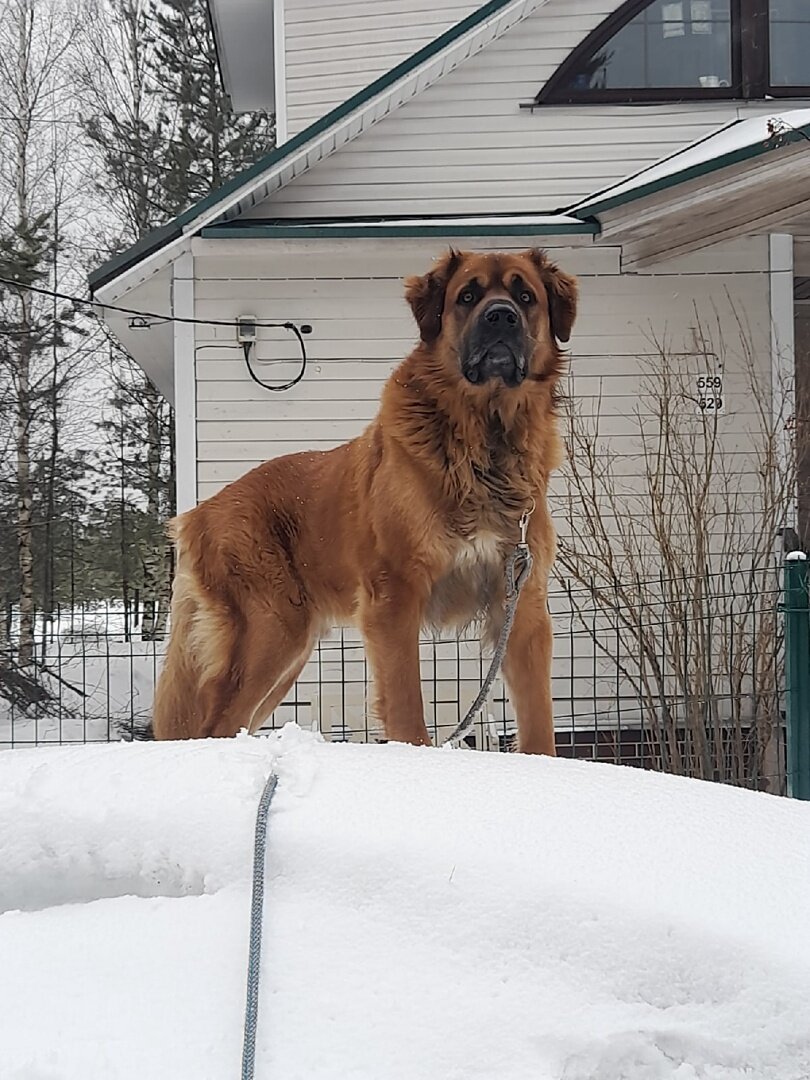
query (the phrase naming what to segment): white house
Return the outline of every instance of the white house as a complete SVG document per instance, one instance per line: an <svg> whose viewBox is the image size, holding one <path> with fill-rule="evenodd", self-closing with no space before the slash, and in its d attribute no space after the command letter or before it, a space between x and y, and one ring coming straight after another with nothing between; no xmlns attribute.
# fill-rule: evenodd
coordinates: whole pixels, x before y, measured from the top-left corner
<svg viewBox="0 0 810 1080"><path fill-rule="evenodd" d="M713 424L740 521L760 496L755 443L772 418L776 458L789 456L796 280L810 275L810 9L805 0L495 0L481 5L460 0L209 0L224 78L235 109L276 109L279 146L252 167L94 274L90 282L108 323L176 409L178 507L185 509L266 458L304 448L328 448L357 434L374 413L382 382L416 337L402 294L402 277L423 270L447 244L474 249L543 246L581 281L581 311L571 344L571 397L585 420L599 412L599 443L637 514L644 514L645 452L639 433L660 431L661 420L641 386L666 363L695 390L684 406L696 426ZM622 670L580 648L562 597L556 690L561 729L581 717L621 722ZM252 380L232 323L240 317L310 325L305 376L285 392L269 392ZM300 368L294 335L260 325L251 363L261 381L277 386L292 380ZM458 709L453 650L426 669L426 695L440 724ZM362 729L364 669L357 651L356 676L337 678L331 697L341 722ZM558 489L561 533L578 513L578 495L563 476ZM203 322L134 320L115 306ZM464 674L463 700L478 673L477 660Z"/></svg>

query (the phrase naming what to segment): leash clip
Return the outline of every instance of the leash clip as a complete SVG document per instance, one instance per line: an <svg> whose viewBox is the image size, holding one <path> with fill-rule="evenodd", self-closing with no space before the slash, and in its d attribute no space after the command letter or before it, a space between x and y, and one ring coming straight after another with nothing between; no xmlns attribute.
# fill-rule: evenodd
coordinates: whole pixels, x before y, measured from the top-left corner
<svg viewBox="0 0 810 1080"><path fill-rule="evenodd" d="M519 547L527 547L527 537L529 522L532 515L536 507L535 499L532 499L531 506L524 510L519 521L520 535Z"/></svg>

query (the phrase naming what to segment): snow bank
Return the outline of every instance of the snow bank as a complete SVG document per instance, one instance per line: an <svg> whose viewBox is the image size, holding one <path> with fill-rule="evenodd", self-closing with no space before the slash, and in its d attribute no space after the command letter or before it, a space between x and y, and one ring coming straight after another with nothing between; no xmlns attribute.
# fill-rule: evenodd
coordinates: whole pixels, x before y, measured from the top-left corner
<svg viewBox="0 0 810 1080"><path fill-rule="evenodd" d="M605 765L389 746L330 745L289 726L280 736L202 743L41 749L0 754L0 1076L4 1080L219 1080L239 1074L253 824L256 802L271 765L281 778L270 821L266 927L256 1080L772 1080L805 1080L810 1074L810 807L777 798Z"/></svg>

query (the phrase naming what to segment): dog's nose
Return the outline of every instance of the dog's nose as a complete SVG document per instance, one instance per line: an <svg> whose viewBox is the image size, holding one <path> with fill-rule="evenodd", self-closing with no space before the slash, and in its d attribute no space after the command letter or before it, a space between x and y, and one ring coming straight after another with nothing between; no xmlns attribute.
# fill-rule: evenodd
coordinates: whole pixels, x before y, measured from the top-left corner
<svg viewBox="0 0 810 1080"><path fill-rule="evenodd" d="M493 327L504 328L517 326L519 317L516 309L510 303L503 301L492 301L485 309L483 313L484 320Z"/></svg>

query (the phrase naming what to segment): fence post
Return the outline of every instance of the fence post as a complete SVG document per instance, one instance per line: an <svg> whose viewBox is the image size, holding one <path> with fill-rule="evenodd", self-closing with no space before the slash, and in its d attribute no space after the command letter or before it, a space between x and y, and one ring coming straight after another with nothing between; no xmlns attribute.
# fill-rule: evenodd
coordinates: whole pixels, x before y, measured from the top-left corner
<svg viewBox="0 0 810 1080"><path fill-rule="evenodd" d="M808 590L808 557L801 551L788 554L785 565L784 593L785 641L785 687L787 746L787 790L789 796L810 801L810 594Z"/></svg>

